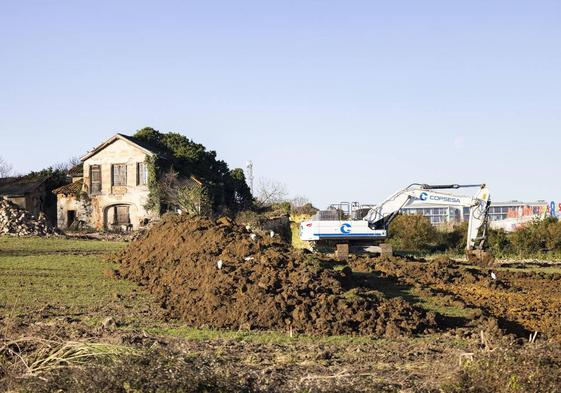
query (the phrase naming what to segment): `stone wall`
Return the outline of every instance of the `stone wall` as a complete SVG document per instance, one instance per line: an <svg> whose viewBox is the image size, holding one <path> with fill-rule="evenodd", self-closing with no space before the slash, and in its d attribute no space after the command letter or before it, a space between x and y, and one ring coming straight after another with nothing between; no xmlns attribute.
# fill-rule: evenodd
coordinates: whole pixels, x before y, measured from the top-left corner
<svg viewBox="0 0 561 393"><path fill-rule="evenodd" d="M74 195L67 195L59 194L57 197L57 227L61 229L67 229L71 223L68 222L68 211L75 211L75 222L81 222L88 227L91 219L91 209L89 209L89 202L86 195L84 195L79 198Z"/></svg>

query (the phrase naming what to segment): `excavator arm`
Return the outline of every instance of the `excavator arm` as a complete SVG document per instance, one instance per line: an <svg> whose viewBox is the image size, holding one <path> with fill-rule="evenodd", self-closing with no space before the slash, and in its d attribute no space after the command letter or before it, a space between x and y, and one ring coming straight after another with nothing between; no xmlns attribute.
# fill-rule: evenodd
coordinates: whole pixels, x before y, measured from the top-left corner
<svg viewBox="0 0 561 393"><path fill-rule="evenodd" d="M417 184L415 183L402 190L395 193L380 204L370 209L364 218L368 223L369 227L375 229L387 229L392 220L394 219L401 209L410 205L417 201L427 204L469 207L469 217L466 250L469 251L477 249L482 249L486 236L486 230L490 200L490 196L489 191L485 184L471 185L460 185L456 184L444 185L437 185ZM453 189L466 188L468 187L478 187L479 189L475 196L471 197L455 195L439 191L445 189Z"/></svg>

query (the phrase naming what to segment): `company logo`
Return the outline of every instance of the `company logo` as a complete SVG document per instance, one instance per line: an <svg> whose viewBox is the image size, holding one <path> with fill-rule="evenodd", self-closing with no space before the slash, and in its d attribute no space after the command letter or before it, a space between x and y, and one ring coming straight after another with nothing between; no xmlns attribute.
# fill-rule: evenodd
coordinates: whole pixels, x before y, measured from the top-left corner
<svg viewBox="0 0 561 393"><path fill-rule="evenodd" d="M439 201L443 201L451 203L460 203L460 198L441 196L436 196L432 195L428 198L431 200Z"/></svg>
<svg viewBox="0 0 561 393"><path fill-rule="evenodd" d="M454 203L458 204L461 202L459 198L437 195L433 195L429 194L426 192L422 192L419 196L419 200L424 201L428 200L433 201L443 202Z"/></svg>
<svg viewBox="0 0 561 393"><path fill-rule="evenodd" d="M343 223L340 228L340 232L344 234L349 234L351 231L351 224L347 223Z"/></svg>

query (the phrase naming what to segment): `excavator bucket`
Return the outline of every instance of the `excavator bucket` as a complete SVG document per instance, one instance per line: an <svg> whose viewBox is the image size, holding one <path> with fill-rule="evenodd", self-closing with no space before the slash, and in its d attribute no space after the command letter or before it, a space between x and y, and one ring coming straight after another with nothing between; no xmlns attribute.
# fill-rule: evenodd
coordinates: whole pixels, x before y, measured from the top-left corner
<svg viewBox="0 0 561 393"><path fill-rule="evenodd" d="M494 265L495 259L493 255L490 252L478 249L473 250L466 250L466 255L469 262L476 265L484 267L490 267Z"/></svg>

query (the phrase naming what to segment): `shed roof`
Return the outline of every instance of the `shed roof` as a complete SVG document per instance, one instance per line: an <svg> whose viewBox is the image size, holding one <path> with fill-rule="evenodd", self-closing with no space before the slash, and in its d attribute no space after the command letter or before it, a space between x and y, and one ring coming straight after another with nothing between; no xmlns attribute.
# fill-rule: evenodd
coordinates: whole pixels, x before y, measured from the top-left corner
<svg viewBox="0 0 561 393"><path fill-rule="evenodd" d="M0 195L7 196L22 196L33 191L43 184L51 175L47 175L45 176L24 176L16 177L0 178Z"/></svg>
<svg viewBox="0 0 561 393"><path fill-rule="evenodd" d="M76 195L82 190L83 180L81 179L74 182L55 189L52 192L55 194L72 195Z"/></svg>
<svg viewBox="0 0 561 393"><path fill-rule="evenodd" d="M79 163L70 169L69 168L68 175L73 176L78 176L83 175L83 163Z"/></svg>

